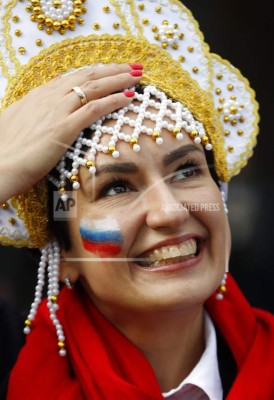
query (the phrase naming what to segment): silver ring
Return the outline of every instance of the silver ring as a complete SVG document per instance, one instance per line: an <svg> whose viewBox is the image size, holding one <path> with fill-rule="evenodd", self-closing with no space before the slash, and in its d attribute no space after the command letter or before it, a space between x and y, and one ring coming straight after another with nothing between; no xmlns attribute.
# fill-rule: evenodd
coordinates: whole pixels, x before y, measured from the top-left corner
<svg viewBox="0 0 274 400"><path fill-rule="evenodd" d="M76 86L77 87L73 87L72 90L75 91L75 92L79 97L82 105L84 105L88 103L88 101L86 97L84 92L83 91L80 87Z"/></svg>

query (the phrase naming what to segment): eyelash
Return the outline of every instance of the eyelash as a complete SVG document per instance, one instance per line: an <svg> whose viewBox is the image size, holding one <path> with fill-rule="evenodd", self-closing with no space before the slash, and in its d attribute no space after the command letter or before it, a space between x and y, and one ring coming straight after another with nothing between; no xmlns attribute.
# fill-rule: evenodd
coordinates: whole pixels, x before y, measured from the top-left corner
<svg viewBox="0 0 274 400"><path fill-rule="evenodd" d="M108 192L108 191L118 185L126 187L129 189L133 190L133 187L129 180L127 179L122 176L116 176L111 178L105 183L103 187L99 192L99 198L104 197L113 196L106 193ZM183 164L179 166L176 170L172 175L171 181L175 181L175 178L180 174L177 174L181 171L185 171L186 170L189 172L193 172L194 174L190 176L190 178L201 175L201 171L200 164L194 159L190 159ZM126 190L125 192L117 193L118 194L122 194L127 192ZM187 179L188 177L184 178Z"/></svg>

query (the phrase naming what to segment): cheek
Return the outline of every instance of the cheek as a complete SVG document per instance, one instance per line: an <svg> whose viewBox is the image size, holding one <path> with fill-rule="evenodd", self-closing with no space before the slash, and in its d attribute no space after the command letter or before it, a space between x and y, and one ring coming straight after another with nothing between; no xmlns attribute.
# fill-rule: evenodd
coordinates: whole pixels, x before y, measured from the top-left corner
<svg viewBox="0 0 274 400"><path fill-rule="evenodd" d="M123 237L118 221L114 218L109 217L102 219L94 219L84 218L80 221L79 230L83 246L85 250L90 252L100 257L106 257L118 255L122 250L123 241Z"/></svg>

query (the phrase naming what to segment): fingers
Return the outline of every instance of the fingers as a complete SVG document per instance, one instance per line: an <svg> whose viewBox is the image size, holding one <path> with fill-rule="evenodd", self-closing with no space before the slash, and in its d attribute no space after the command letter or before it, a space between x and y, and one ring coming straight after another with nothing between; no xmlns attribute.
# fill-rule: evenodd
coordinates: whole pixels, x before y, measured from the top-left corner
<svg viewBox="0 0 274 400"><path fill-rule="evenodd" d="M95 122L102 117L120 108L125 107L130 104L133 98L134 92L128 94L132 96L127 98L127 93L118 93L110 95L101 99L88 102L87 104L68 116L67 121L68 126L70 126L69 133L67 130L63 133L63 137L58 139L65 142L69 144L73 143L83 129L89 126ZM67 137L68 133L71 137Z"/></svg>
<svg viewBox="0 0 274 400"><path fill-rule="evenodd" d="M138 76L133 76L132 71L125 73L113 76L86 82L81 86L78 94L73 90L63 99L71 104L71 110L72 112L78 109L80 105L83 105L83 101L81 93L82 91L87 102L88 102L104 97L108 95L125 89L138 84L142 76L142 71L137 71L133 71L133 74L136 75L136 72Z"/></svg>

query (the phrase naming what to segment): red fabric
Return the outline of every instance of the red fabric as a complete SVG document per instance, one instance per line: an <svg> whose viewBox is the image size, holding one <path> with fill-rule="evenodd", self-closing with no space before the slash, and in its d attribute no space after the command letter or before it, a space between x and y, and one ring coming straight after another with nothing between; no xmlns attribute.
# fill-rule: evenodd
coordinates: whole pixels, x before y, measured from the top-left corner
<svg viewBox="0 0 274 400"><path fill-rule="evenodd" d="M57 350L56 334L49 319L45 301L41 306L32 332L27 339L27 343L21 351L17 362L11 374L7 400L49 400L79 400L84 399L107 400L117 399L140 400L152 400L163 399L161 392L152 369L142 353L111 324L96 309L79 291L64 289L60 297L60 318L67 338L68 356L64 358L60 357ZM274 400L274 316L264 311L251 308L230 276L227 283L227 292L223 301L217 301L213 296L206 304L208 311L224 337L236 360L240 372L226 400Z"/></svg>

